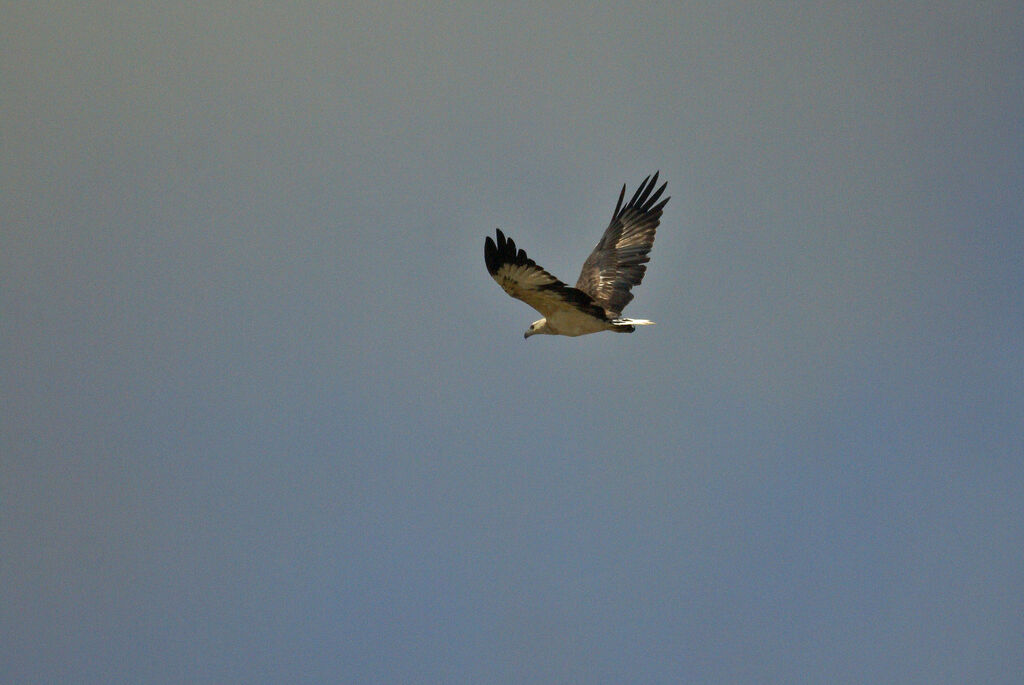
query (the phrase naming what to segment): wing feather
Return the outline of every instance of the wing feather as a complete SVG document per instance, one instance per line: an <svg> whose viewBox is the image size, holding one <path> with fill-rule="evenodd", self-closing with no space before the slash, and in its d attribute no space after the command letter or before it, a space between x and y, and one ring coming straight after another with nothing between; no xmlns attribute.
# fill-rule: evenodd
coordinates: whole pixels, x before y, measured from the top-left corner
<svg viewBox="0 0 1024 685"><path fill-rule="evenodd" d="M630 289L642 281L663 209L670 198L659 201L666 188L667 182L654 191L660 172L645 178L624 208L622 204L626 188L624 184L610 223L599 242L584 264L575 288L587 294L612 317L617 316L633 298Z"/></svg>
<svg viewBox="0 0 1024 685"><path fill-rule="evenodd" d="M501 230L496 230L496 241L487 236L485 243L485 263L491 276L509 295L526 303L546 317L558 311L572 307L602 319L606 319L604 309L596 304L589 295L576 288L570 287L553 276L530 259L522 249L517 250L514 240L505 237Z"/></svg>

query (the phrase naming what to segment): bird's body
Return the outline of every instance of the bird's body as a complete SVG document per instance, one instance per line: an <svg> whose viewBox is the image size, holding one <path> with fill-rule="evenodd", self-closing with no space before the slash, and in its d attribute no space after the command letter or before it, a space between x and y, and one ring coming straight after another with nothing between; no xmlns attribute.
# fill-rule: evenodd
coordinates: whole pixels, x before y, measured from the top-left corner
<svg viewBox="0 0 1024 685"><path fill-rule="evenodd" d="M651 325L649 320L621 318L621 311L633 297L629 290L642 281L662 211L669 198L657 202L667 184L653 192L658 177L657 173L642 182L630 202L623 207L624 185L611 221L598 244L585 263L575 287L570 287L540 267L498 229L495 241L488 237L485 242L485 262L490 274L508 294L527 303L545 316L530 326L523 337L539 334L577 336L603 331L632 332L637 325Z"/></svg>
<svg viewBox="0 0 1024 685"><path fill-rule="evenodd" d="M550 315L534 323L528 331L529 335L541 333L574 337L607 330L617 332L633 332L635 325L652 325L651 321L639 319L616 318L612 319L604 318L599 318L588 313L573 309L557 310Z"/></svg>

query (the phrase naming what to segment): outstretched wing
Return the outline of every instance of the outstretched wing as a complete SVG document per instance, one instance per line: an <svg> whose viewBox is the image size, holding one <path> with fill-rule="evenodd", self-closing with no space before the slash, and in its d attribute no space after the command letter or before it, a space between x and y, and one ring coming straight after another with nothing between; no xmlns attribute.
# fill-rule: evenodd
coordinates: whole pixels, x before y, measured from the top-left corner
<svg viewBox="0 0 1024 685"><path fill-rule="evenodd" d="M488 236L485 241L484 257L488 272L506 293L528 304L547 318L555 312L573 307L601 319L605 318L604 309L596 304L589 295L562 282L540 267L521 250L517 250L514 241L505 237L499 228L496 233L496 242Z"/></svg>
<svg viewBox="0 0 1024 685"><path fill-rule="evenodd" d="M662 212L669 198L658 202L668 183L663 184L652 194L660 171L643 181L630 201L623 207L625 189L624 185L610 223L596 247L584 264L575 288L585 293L606 310L609 317L618 316L622 310L633 298L630 289L642 281Z"/></svg>

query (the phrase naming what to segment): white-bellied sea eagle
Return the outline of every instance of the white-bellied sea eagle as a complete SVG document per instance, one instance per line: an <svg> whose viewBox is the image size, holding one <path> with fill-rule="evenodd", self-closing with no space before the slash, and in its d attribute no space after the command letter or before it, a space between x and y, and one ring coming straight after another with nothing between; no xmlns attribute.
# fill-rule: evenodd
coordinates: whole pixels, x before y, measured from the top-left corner
<svg viewBox="0 0 1024 685"><path fill-rule="evenodd" d="M511 296L521 300L545 316L532 323L523 338L536 334L576 336L602 331L633 332L636 325L651 325L651 320L621 318L622 309L633 299L630 289L642 281L662 212L669 198L658 201L667 186L665 182L652 194L658 179L659 172L643 181L629 202L623 208L624 184L610 223L597 245L584 264L575 287L569 287L539 266L497 228L496 240L486 237L484 253L487 269L496 282Z"/></svg>

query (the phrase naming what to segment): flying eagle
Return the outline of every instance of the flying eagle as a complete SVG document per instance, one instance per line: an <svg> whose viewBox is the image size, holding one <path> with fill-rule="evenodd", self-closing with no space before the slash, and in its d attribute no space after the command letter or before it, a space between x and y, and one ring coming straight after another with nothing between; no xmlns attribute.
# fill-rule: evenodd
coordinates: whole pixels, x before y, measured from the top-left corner
<svg viewBox="0 0 1024 685"><path fill-rule="evenodd" d="M485 262L490 275L510 295L525 302L545 316L531 324L523 338L536 334L576 336L602 331L633 332L636 325L651 325L652 320L621 318L621 311L633 298L630 289L642 281L663 208L670 198L657 202L667 186L665 182L652 194L660 172L643 180L629 202L623 208L624 184L610 223L597 245L584 264L575 287L569 287L539 266L497 228L496 241L487 236L484 250Z"/></svg>

